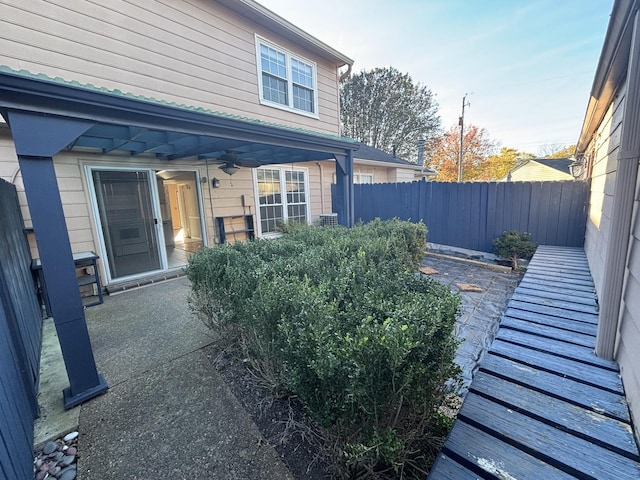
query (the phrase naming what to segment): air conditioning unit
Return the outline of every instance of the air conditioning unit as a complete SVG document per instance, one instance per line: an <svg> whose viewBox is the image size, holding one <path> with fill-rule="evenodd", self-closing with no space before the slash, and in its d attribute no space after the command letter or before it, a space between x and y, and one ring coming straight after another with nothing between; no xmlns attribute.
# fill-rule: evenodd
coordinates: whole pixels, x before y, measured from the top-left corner
<svg viewBox="0 0 640 480"><path fill-rule="evenodd" d="M338 224L338 217L337 213L327 213L325 214L320 214L319 219L320 217L320 226L324 227L328 227L337 226Z"/></svg>

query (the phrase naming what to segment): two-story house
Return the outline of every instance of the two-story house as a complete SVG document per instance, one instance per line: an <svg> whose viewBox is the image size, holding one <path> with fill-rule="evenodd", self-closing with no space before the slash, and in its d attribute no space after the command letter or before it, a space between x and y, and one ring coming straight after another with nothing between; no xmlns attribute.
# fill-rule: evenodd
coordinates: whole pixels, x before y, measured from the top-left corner
<svg viewBox="0 0 640 480"><path fill-rule="evenodd" d="M100 256L98 269L104 285L114 285L159 274L185 265L189 251L221 241L272 234L280 220L309 221L323 213L335 211L341 224L353 224L353 152L359 144L339 136L339 78L354 62L252 0L109 0L100 2L65 0L0 0L0 116L0 177L17 186L27 227L32 227L33 250L41 262L41 272L71 383L64 393L66 407L73 406L107 389L105 380L96 372L72 254L92 250ZM330 197L334 171L337 194Z"/></svg>
<svg viewBox="0 0 640 480"><path fill-rule="evenodd" d="M73 252L94 251L99 254L103 284L110 285L185 265L188 252L223 241L274 234L280 221L294 220L310 222L321 214L336 211L342 224L351 224L352 151L359 145L339 136L339 105L338 84L341 73L351 68L353 61L252 0L112 0L105 2L2 0L3 33L0 39L0 111L7 123L0 126L0 176L18 186L27 225L33 225L38 254L47 270L47 246L55 244L54 260L60 259L59 243L68 243ZM332 206L330 184L337 181L343 200ZM67 225L56 234L52 224ZM53 211L57 202L63 213Z"/></svg>

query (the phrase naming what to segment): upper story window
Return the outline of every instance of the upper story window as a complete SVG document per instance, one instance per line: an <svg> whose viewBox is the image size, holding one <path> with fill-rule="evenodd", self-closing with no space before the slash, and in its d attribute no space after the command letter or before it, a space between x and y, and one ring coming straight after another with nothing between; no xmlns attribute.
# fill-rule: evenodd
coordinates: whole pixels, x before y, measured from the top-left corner
<svg viewBox="0 0 640 480"><path fill-rule="evenodd" d="M256 36L256 44L258 60L259 87L261 103L317 118L317 73L315 64L259 37Z"/></svg>

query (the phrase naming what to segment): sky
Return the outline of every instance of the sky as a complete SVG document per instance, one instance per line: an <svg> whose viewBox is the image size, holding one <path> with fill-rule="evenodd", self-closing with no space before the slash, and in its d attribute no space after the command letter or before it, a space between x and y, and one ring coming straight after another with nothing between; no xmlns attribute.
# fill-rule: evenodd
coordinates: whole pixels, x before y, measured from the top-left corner
<svg viewBox="0 0 640 480"><path fill-rule="evenodd" d="M470 105L465 109L465 125L472 124L485 129L489 137L501 146L539 155L577 142L589 99L589 95L614 0L259 0L261 4L355 61L353 71L392 66L426 86L436 95L442 126L445 130L457 124L465 94Z"/></svg>

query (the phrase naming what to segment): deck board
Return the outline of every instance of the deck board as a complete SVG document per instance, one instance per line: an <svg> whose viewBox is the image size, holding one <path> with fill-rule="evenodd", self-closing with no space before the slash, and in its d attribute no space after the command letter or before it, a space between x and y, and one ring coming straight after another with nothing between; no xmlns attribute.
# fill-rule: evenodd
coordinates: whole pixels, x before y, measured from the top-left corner
<svg viewBox="0 0 640 480"><path fill-rule="evenodd" d="M473 424L481 425L483 431L488 432L508 443L531 453L553 466L576 476L592 475L596 478L605 479L639 478L640 472L637 462L619 454L552 426L480 396L470 393L462 406L459 417ZM593 457L597 458L597 462L592 461ZM630 476L635 471L637 476Z"/></svg>
<svg viewBox="0 0 640 480"><path fill-rule="evenodd" d="M519 309L508 306L505 315L506 316L527 321L533 324L541 324L576 332L595 337L597 332L597 324L590 323L553 316ZM593 343L595 346L595 339Z"/></svg>
<svg viewBox="0 0 640 480"><path fill-rule="evenodd" d="M590 385L603 388L615 393L623 394L623 389L621 380L617 374L611 375L609 371L577 361L564 358L518 345L513 344L496 339L493 343L490 352L518 362L522 364L543 370Z"/></svg>
<svg viewBox="0 0 640 480"><path fill-rule="evenodd" d="M478 478L557 479L575 478L594 479L640 479L640 460L617 363L596 357L594 351L598 317L598 305L584 250L577 248L540 246L530 263L526 274L513 296L503 317L498 335L482 361L452 429L429 476L429 480Z"/></svg>
<svg viewBox="0 0 640 480"><path fill-rule="evenodd" d="M530 389L538 391L552 398L558 398L623 422L630 422L628 406L621 395L573 380L569 378L556 375L543 370L539 370L499 356L489 354L483 360L480 366L480 371L486 371L505 380L520 384Z"/></svg>
<svg viewBox="0 0 640 480"><path fill-rule="evenodd" d="M553 425L558 428L580 436L602 446L606 446L631 459L638 460L638 454L632 434L628 423L609 419L593 411L556 398L551 398L544 394L511 382L506 382L485 372L478 372L470 391L476 393L500 403L510 409L518 411L528 411L527 415Z"/></svg>
<svg viewBox="0 0 640 480"><path fill-rule="evenodd" d="M520 450L467 423L458 421L454 425L443 448L444 454L456 459L461 464L476 471L480 470L494 474L496 479L519 479L575 480L573 476L569 475L539 459ZM432 470L429 478L438 479L456 479L440 473L436 465Z"/></svg>
<svg viewBox="0 0 640 480"><path fill-rule="evenodd" d="M532 291L519 290L513 293L512 299L522 302L548 306L572 311L581 312L597 315L598 309L594 300L592 304L588 304L585 302L575 301L572 299L564 299L562 300Z"/></svg>
<svg viewBox="0 0 640 480"><path fill-rule="evenodd" d="M516 290L518 294L534 297L543 298L554 300L558 300L575 304L579 304L588 305L593 307L597 307L597 303L592 293L569 290L558 291L557 289L551 288L547 290L526 285L520 284Z"/></svg>
<svg viewBox="0 0 640 480"><path fill-rule="evenodd" d="M578 297L584 298L594 302L596 302L593 290L587 286L582 289L574 288L564 288L560 291L556 284L539 281L534 281L524 278L523 278L519 285L519 288L535 291L539 294L542 292L553 293L551 294L557 293L562 295L569 291L574 299Z"/></svg>
<svg viewBox="0 0 640 480"><path fill-rule="evenodd" d="M550 353L565 358L572 360L576 360L590 365L618 372L619 368L616 362L594 356L592 348L568 343L561 340L541 336L534 334L513 330L506 328L501 328L497 336L497 338L503 341L538 351ZM604 372L603 373L608 376L608 373Z"/></svg>
<svg viewBox="0 0 640 480"><path fill-rule="evenodd" d="M583 346L592 349L593 341L593 335L584 334L540 323L535 323L526 321L511 317L504 316L502 320L501 326L526 333L531 331L537 335Z"/></svg>
<svg viewBox="0 0 640 480"><path fill-rule="evenodd" d="M597 314L592 313L578 312L558 307L555 307L544 305L537 303L530 303L521 301L516 299L509 302L509 307L532 312L563 318L567 318L593 324L597 324L598 318Z"/></svg>

